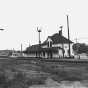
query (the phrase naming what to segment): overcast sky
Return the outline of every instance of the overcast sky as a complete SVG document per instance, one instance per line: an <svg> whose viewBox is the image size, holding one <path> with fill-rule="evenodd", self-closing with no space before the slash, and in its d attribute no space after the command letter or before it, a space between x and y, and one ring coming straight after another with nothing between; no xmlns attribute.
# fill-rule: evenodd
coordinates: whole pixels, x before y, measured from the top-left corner
<svg viewBox="0 0 88 88"><path fill-rule="evenodd" d="M23 49L25 49L29 44L30 42L30 45L38 43L38 36L37 29L36 31L37 26L42 30L41 37L41 41L43 42L47 37L52 35L60 30L59 26L63 25L63 34L66 38L67 36L67 23L66 16L68 13L69 17L70 35L72 41L76 41L73 39L78 38L79 43L80 42L84 42L88 43L88 0L0 0L0 28L4 28L5 29L4 31L0 31L0 49L20 49L21 42L23 45Z"/></svg>

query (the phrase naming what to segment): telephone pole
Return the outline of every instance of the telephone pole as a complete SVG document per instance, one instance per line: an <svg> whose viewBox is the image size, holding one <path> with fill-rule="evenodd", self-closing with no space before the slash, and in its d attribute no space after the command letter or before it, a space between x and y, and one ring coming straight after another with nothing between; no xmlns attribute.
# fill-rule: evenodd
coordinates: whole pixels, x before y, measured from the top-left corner
<svg viewBox="0 0 88 88"><path fill-rule="evenodd" d="M21 45L21 57L23 55L22 50L22 42Z"/></svg>
<svg viewBox="0 0 88 88"><path fill-rule="evenodd" d="M41 44L40 35L41 31L40 28L39 30L37 26L37 30L39 34L39 44Z"/></svg>
<svg viewBox="0 0 88 88"><path fill-rule="evenodd" d="M41 44L40 35L41 31L37 26L37 30L39 34L39 58L40 56L40 50Z"/></svg>
<svg viewBox="0 0 88 88"><path fill-rule="evenodd" d="M68 38L69 44L68 42L69 50L68 51L69 57L71 57L70 48L70 40L69 29L69 23L68 14L67 17L67 24L68 34Z"/></svg>
<svg viewBox="0 0 88 88"><path fill-rule="evenodd" d="M78 39L77 38L75 39L76 43L78 43Z"/></svg>

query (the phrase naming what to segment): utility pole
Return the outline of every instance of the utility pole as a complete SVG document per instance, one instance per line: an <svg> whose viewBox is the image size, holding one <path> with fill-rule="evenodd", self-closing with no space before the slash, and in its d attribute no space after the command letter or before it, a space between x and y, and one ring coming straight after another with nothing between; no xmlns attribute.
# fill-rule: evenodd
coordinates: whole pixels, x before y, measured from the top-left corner
<svg viewBox="0 0 88 88"><path fill-rule="evenodd" d="M37 26L37 30L39 34L39 44L41 44L40 35L41 30L40 29L39 30Z"/></svg>
<svg viewBox="0 0 88 88"><path fill-rule="evenodd" d="M39 58L40 56L40 50L41 44L40 35L41 31L37 26L37 30L39 34Z"/></svg>
<svg viewBox="0 0 88 88"><path fill-rule="evenodd" d="M69 43L68 44L69 48L68 55L69 53L69 57L71 57L70 50L70 40L69 29L69 23L68 14L67 16L67 23L68 35L68 39Z"/></svg>
<svg viewBox="0 0 88 88"><path fill-rule="evenodd" d="M62 46L63 52L62 50L63 54L63 59L64 57L64 49L63 40L62 42ZM63 26L60 26L61 31L62 33L62 30ZM61 36L62 36L62 35L61 34Z"/></svg>
<svg viewBox="0 0 88 88"><path fill-rule="evenodd" d="M21 46L21 57L23 55L22 52L22 43Z"/></svg>
<svg viewBox="0 0 88 88"><path fill-rule="evenodd" d="M78 39L77 38L75 39L76 43L78 43Z"/></svg>

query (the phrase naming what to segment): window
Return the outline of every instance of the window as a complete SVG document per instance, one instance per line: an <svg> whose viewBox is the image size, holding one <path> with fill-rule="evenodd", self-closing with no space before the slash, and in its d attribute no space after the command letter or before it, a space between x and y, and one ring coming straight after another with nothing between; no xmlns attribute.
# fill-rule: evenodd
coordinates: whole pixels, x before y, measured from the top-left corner
<svg viewBox="0 0 88 88"><path fill-rule="evenodd" d="M52 42L51 38L48 38L47 43L48 43L48 47L52 47Z"/></svg>

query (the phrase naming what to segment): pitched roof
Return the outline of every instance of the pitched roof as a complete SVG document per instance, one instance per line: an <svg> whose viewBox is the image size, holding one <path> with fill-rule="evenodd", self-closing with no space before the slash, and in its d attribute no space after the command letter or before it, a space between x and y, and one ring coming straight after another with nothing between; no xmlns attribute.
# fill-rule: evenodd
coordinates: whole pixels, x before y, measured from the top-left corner
<svg viewBox="0 0 88 88"><path fill-rule="evenodd" d="M62 35L58 34L60 33L56 33L53 35L48 37L51 38L53 44L64 43L70 43L68 42L73 43L72 41L67 39L67 38ZM42 44L42 45L46 45L47 44L47 40L45 40Z"/></svg>
<svg viewBox="0 0 88 88"><path fill-rule="evenodd" d="M35 45L33 45L27 48L26 50L28 53L31 52L36 52L41 50L41 47L37 44Z"/></svg>
<svg viewBox="0 0 88 88"><path fill-rule="evenodd" d="M55 53L58 52L58 49L63 49L60 47L53 47L47 48L43 48L38 45L33 45L29 47L23 52L26 53L32 53L41 52L45 51L43 52L50 52L50 51Z"/></svg>

